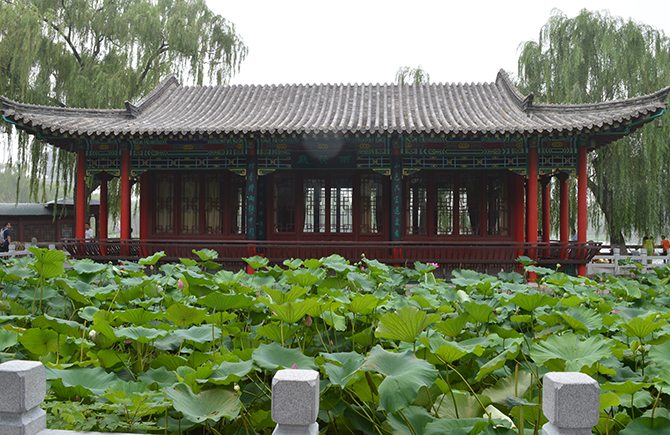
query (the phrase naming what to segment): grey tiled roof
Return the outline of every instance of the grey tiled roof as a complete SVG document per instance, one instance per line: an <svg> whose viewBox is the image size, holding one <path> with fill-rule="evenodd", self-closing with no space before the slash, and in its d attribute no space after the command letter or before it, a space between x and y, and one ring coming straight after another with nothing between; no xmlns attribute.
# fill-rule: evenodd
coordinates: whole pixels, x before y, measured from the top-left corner
<svg viewBox="0 0 670 435"><path fill-rule="evenodd" d="M0 203L0 216L51 216L56 202L52 200L46 203ZM67 206L74 207L74 199L71 197L57 199L59 207ZM90 206L99 206L100 203L98 199L91 199L89 203Z"/></svg>
<svg viewBox="0 0 670 435"><path fill-rule="evenodd" d="M579 105L557 105L533 104L533 95L523 96L513 85L505 72L501 70L495 82L482 84L356 85L342 85L180 86L174 76L168 77L151 93L137 104L126 103L126 109L111 110L70 109L22 104L0 97L5 117L30 127L57 135L92 136L149 136L163 134L191 134L195 135L265 133L380 133L527 134L548 132L567 132L605 126L637 119L665 108L670 86L650 95L619 101Z"/></svg>

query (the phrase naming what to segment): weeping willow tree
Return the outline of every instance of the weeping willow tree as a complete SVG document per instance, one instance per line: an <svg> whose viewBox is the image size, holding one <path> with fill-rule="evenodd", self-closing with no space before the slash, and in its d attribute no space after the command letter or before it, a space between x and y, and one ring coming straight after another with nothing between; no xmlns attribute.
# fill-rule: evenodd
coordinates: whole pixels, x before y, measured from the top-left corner
<svg viewBox="0 0 670 435"><path fill-rule="evenodd" d="M548 22L541 30L538 41L531 41L521 44L518 65L519 88L525 93L535 92L535 101L546 103L588 103L633 97L648 94L670 85L670 40L661 30L633 21L611 16L608 12L591 12L583 9L577 17L569 18L555 9ZM599 207L589 207L591 222L596 223L603 217L611 243L623 243L625 238L648 229L657 235L670 228L670 189L666 188L670 173L670 120L661 118L663 122L651 123L627 137L589 154L588 171L588 187Z"/></svg>
<svg viewBox="0 0 670 435"><path fill-rule="evenodd" d="M401 85L409 84L430 83L430 75L420 66L416 68L405 66L399 68L396 73L395 82Z"/></svg>
<svg viewBox="0 0 670 435"><path fill-rule="evenodd" d="M204 81L222 85L238 70L247 53L247 49L232 23L211 12L203 0L0 0L0 94L19 102L65 107L92 108L123 108L125 100L136 101L148 93L168 74L175 74L182 83L202 85ZM56 182L55 197L71 194L75 175L75 155L47 145L21 132L15 134L9 124L3 122L1 138L5 160L21 174L27 174L32 199L45 201L46 185ZM118 204L118 183L112 182L110 186L110 208ZM95 187L96 181L88 178L89 191Z"/></svg>

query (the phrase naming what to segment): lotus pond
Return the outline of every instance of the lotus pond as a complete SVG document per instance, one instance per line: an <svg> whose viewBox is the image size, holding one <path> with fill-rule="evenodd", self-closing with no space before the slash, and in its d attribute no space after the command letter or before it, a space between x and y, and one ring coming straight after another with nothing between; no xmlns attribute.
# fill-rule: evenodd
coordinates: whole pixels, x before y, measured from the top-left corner
<svg viewBox="0 0 670 435"><path fill-rule="evenodd" d="M534 285L526 284L523 274L502 272L494 277L466 270L455 271L451 283L434 278L435 265L417 263L411 268L393 268L369 258L352 265L340 257L286 261L280 266L270 266L260 256L246 259L255 274L218 270L215 251L195 251L200 261L185 259L179 264L160 264L161 253L135 263L109 264L67 260L62 252L30 248L34 256L5 261L0 268L0 356L2 360L27 359L43 362L47 369L47 399L44 404L50 429L155 433L270 434L275 426L270 416L271 380L277 369L317 369L321 374L319 425L322 434L538 434L546 421L541 412L541 379L549 371L581 371L595 378L601 386L600 421L593 431L604 434L663 434L670 432L670 324L670 268L624 278L603 275L593 279L577 278L533 265L528 259L520 259L526 271L538 274Z"/></svg>

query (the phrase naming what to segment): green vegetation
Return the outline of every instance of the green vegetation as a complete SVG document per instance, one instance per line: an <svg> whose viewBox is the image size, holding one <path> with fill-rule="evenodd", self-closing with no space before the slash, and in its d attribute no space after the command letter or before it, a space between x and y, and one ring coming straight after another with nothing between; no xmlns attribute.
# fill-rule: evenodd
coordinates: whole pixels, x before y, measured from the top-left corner
<svg viewBox="0 0 670 435"><path fill-rule="evenodd" d="M578 16L569 18L559 11L554 12L540 32L538 40L525 42L522 47L518 62L519 87L525 94L533 92L538 103L590 103L636 97L652 93L670 85L670 38L660 30L644 24L603 13L582 10ZM601 215L605 222L608 237L612 244L624 243L625 238L649 230L654 234L662 234L668 231L668 216L670 212L670 191L662 188L668 175L670 124L664 116L661 121L648 124L635 133L613 143L589 153L588 187L599 207L590 207L592 225L599 226ZM558 207L552 207L554 223L553 228L558 228ZM571 223L577 219L573 214Z"/></svg>
<svg viewBox="0 0 670 435"><path fill-rule="evenodd" d="M224 84L238 70L247 53L247 48L232 23L211 11L203 0L138 0L112 1L86 0L57 2L40 0L0 0L0 95L24 103L75 108L124 108L124 101L136 101L148 94L169 74L176 74L182 84ZM53 198L71 195L75 171L76 154L48 146L22 132L12 139L12 125L3 122L0 126L0 142L10 165L16 165L21 175L27 172L32 198L39 199L47 182L56 181ZM116 203L118 182L115 178L110 186L111 212L117 212ZM92 178L86 181L89 189L94 190L98 182ZM15 189L18 197L20 183Z"/></svg>
<svg viewBox="0 0 670 435"><path fill-rule="evenodd" d="M599 434L660 434L669 427L670 381L670 267L624 279L605 275L595 279L575 278L527 263L526 269L539 275L536 285L525 284L521 273L501 273L497 278L464 270L455 272L451 285L434 278L435 265L416 264L414 268L395 268L364 258L355 266L336 256L319 259L285 261L283 265L271 267L259 256L246 259L256 274L217 270L215 251L197 251L199 259L159 265L161 253L134 263L100 265L87 260L67 263L63 252L31 249L35 256L6 261L0 269L1 358L41 360L47 367L49 428L62 429L163 433L270 434L274 425L270 417L271 378L281 368L317 369L322 376L319 421L322 433L347 434L534 434L546 421L541 412L541 378L547 371L581 371L597 379L602 389Z"/></svg>

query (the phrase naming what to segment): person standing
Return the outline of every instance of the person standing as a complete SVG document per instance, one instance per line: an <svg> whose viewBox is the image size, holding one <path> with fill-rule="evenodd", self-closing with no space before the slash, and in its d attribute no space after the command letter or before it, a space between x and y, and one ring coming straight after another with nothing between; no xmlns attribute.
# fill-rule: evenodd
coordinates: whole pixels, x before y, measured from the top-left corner
<svg viewBox="0 0 670 435"><path fill-rule="evenodd" d="M661 255L666 256L668 255L668 251L670 248L670 242L665 235L662 235L662 240L660 243L661 249L662 247L662 251Z"/></svg>
<svg viewBox="0 0 670 435"><path fill-rule="evenodd" d="M9 246L11 242L11 223L7 222L5 226L0 231L2 242L0 246L0 252L8 252L9 250Z"/></svg>
<svg viewBox="0 0 670 435"><path fill-rule="evenodd" d="M94 234L90 224L86 223L85 226L85 237L86 239L90 239L94 238Z"/></svg>
<svg viewBox="0 0 670 435"><path fill-rule="evenodd" d="M649 256L653 256L654 254L654 247L653 238L649 235L649 231L645 231L645 236L643 237L642 246L643 249L646 249L648 257Z"/></svg>

